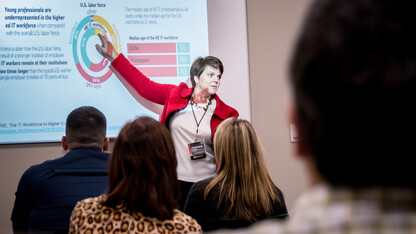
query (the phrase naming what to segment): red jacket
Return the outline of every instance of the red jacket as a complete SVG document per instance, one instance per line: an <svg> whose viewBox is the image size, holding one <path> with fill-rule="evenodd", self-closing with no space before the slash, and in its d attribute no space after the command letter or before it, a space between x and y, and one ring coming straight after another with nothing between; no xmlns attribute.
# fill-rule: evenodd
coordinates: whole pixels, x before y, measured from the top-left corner
<svg viewBox="0 0 416 234"><path fill-rule="evenodd" d="M127 58L121 53L111 64L114 69L144 98L150 101L164 106L162 114L160 117L160 122L168 127L168 120L175 111L182 109L187 105L191 94L192 94L193 89L188 87L185 83L181 82L178 86L170 84L162 84L152 81L131 64ZM212 134L214 136L217 127L222 121L230 117L238 117L239 115L238 111L227 105L219 99L218 95L214 96L216 103L216 107L213 116L212 116L210 125Z"/></svg>

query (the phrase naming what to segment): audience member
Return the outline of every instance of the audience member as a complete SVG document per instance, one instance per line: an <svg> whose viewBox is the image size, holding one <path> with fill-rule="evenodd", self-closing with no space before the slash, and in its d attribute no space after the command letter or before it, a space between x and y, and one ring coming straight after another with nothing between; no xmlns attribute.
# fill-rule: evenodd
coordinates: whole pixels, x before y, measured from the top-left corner
<svg viewBox="0 0 416 234"><path fill-rule="evenodd" d="M195 218L201 226L204 231L214 230L220 228L235 228L247 226L257 221L272 217L284 219L288 215L283 195L279 189L272 181L268 173L264 158L264 152L260 140L251 124L246 120L232 118L228 118L221 123L218 128L214 140L214 150L218 166L218 170L214 177L209 178L196 183L192 186L186 203L184 212Z"/></svg>
<svg viewBox="0 0 416 234"><path fill-rule="evenodd" d="M124 125L116 140L113 151L110 157L109 172L109 191L101 196L86 199L78 202L71 215L70 228L70 233L117 233L121 232L138 233L201 233L201 228L196 220L176 209L178 205L177 201L180 191L176 170L177 164L173 142L169 131L164 125L149 117L141 117Z"/></svg>
<svg viewBox="0 0 416 234"><path fill-rule="evenodd" d="M17 189L15 202L11 218L13 225L13 229L15 233L24 233L28 232L35 233L51 233L60 231L68 233L70 214L78 200L101 194L108 189L107 166L109 153L104 153L108 148L108 138L106 138L106 118L100 111L93 107L81 107L72 111L68 116L66 122L66 136L62 136L62 145L64 150L70 150L67 154L62 157L53 160L49 160L37 165L32 166L24 172L21 178Z"/></svg>
<svg viewBox="0 0 416 234"><path fill-rule="evenodd" d="M292 121L297 124L299 141L296 147L298 156L303 159L310 177L311 186L298 200L290 220L284 224L276 222L265 222L238 233L416 233L416 184L413 161L416 126L416 114L412 107L416 99L416 42L414 4L410 1L373 0L317 0L311 7L296 47L290 69L295 106L292 112Z"/></svg>

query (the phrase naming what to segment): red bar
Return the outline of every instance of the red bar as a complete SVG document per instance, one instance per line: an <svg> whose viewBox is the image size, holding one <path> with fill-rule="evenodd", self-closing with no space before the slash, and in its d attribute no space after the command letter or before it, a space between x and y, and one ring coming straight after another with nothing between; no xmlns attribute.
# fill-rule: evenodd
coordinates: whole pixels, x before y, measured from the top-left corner
<svg viewBox="0 0 416 234"><path fill-rule="evenodd" d="M176 43L128 43L127 46L127 52L130 53L176 53Z"/></svg>
<svg viewBox="0 0 416 234"><path fill-rule="evenodd" d="M133 65L176 65L177 63L176 55L131 55L127 57Z"/></svg>
<svg viewBox="0 0 416 234"><path fill-rule="evenodd" d="M176 66L174 67L137 67L142 73L149 77L176 77L177 75L177 68Z"/></svg>

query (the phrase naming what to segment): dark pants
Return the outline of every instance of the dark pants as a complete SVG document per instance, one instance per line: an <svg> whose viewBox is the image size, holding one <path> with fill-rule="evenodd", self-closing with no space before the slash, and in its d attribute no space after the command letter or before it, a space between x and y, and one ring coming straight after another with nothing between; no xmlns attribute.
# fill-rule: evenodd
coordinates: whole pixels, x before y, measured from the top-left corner
<svg viewBox="0 0 416 234"><path fill-rule="evenodd" d="M194 183L192 182L188 182L179 180L179 182L181 190L181 196L178 202L179 204L179 210L182 211L184 210L185 205L188 193L189 193L191 187Z"/></svg>

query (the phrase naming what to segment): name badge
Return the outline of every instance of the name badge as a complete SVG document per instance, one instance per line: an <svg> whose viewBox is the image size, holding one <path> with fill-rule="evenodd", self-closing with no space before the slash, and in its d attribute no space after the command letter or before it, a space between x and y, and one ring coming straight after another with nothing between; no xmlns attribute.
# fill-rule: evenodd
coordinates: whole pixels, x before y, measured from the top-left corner
<svg viewBox="0 0 416 234"><path fill-rule="evenodd" d="M197 141L199 142L189 143L188 146L189 152L191 160L195 160L204 158L206 157L205 146L204 141Z"/></svg>

